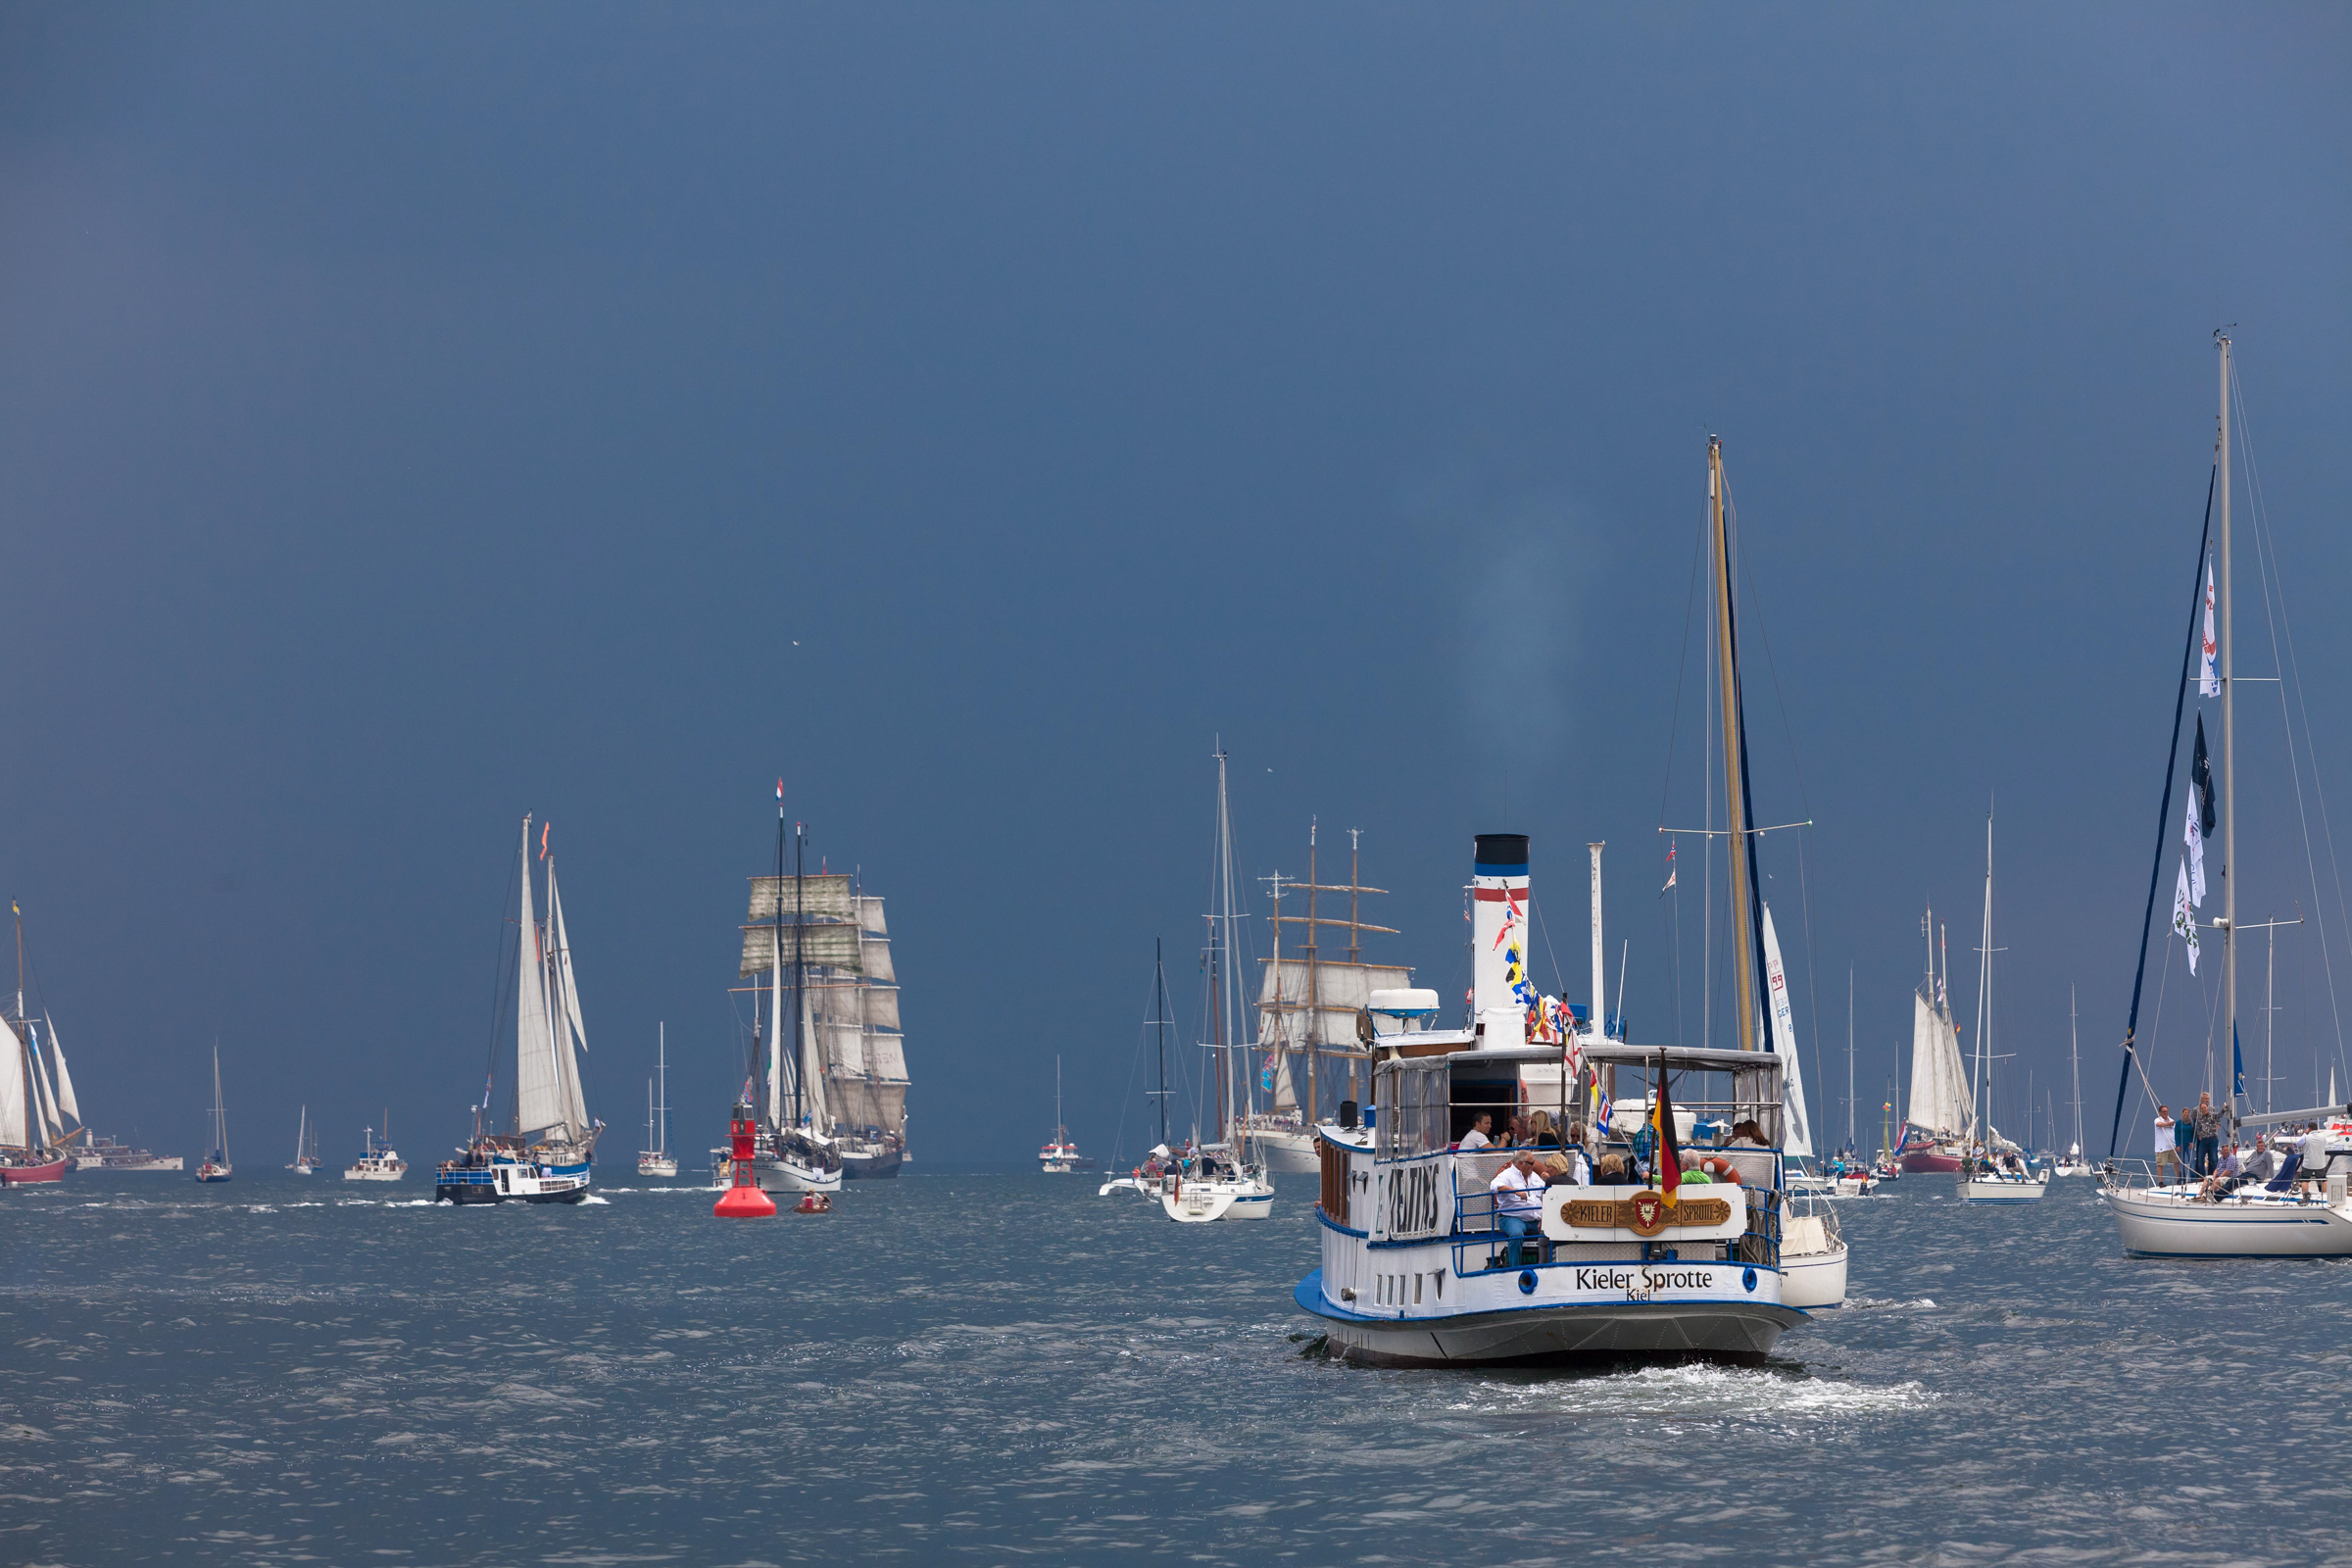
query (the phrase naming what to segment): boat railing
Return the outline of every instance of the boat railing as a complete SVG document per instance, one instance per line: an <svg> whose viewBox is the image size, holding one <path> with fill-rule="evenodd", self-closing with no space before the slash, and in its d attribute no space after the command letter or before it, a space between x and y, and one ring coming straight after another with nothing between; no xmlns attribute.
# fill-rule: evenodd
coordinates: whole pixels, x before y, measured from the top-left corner
<svg viewBox="0 0 2352 1568"><path fill-rule="evenodd" d="M1663 1236L1654 1241L1560 1242L1546 1238L1534 1214L1525 1237L1514 1238L1504 1230L1494 1193L1475 1190L1456 1193L1452 1244L1454 1271L1459 1277L1528 1267L1618 1261L1726 1261L1780 1266L1783 1195L1769 1188L1726 1183L1697 1185L1691 1189L1717 1196L1741 1193L1747 1209L1747 1229L1737 1238L1698 1240Z"/></svg>

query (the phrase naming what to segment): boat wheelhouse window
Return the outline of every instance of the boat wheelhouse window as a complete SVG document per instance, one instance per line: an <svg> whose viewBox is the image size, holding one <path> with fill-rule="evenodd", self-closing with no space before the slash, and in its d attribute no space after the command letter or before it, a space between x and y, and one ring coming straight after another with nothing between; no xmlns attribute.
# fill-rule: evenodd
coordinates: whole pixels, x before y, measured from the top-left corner
<svg viewBox="0 0 2352 1568"><path fill-rule="evenodd" d="M1470 1130L1481 1112L1494 1116L1492 1138L1500 1143L1520 1109L1521 1094L1519 1077L1474 1078L1464 1074L1452 1078L1447 1143L1457 1143Z"/></svg>
<svg viewBox="0 0 2352 1568"><path fill-rule="evenodd" d="M1379 1113L1375 1119L1376 1158L1387 1159L1420 1154L1446 1148L1449 1139L1448 1069L1443 1060L1429 1064L1409 1059L1381 1064L1376 1070L1376 1091Z"/></svg>

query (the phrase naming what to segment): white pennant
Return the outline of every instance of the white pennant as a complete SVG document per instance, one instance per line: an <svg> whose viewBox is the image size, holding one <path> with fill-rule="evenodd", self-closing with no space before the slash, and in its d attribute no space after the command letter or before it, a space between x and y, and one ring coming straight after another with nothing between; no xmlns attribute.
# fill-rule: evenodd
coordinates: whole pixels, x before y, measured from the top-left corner
<svg viewBox="0 0 2352 1568"><path fill-rule="evenodd" d="M2199 684L2200 697L2211 697L2220 695L2220 684L2216 668L2217 647L2215 628L2215 595L2213 569L2209 559L2206 576Z"/></svg>
<svg viewBox="0 0 2352 1568"><path fill-rule="evenodd" d="M2179 871L2173 916L2173 929L2184 940L2190 973L2195 974L2199 951L2199 946L2193 909L2189 896L2190 891L2187 862L2183 858Z"/></svg>
<svg viewBox="0 0 2352 1568"><path fill-rule="evenodd" d="M2190 906L2200 907L2206 893L2206 881L2203 863L2203 839L2198 802L2192 789L2188 798L2184 830L2185 869Z"/></svg>

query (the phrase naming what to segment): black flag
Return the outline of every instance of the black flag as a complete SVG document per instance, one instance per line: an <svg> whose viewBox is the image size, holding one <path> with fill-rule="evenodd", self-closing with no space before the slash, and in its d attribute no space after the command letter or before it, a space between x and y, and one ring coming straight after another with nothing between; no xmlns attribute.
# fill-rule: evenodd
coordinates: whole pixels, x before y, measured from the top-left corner
<svg viewBox="0 0 2352 1568"><path fill-rule="evenodd" d="M2197 721L2191 774L2192 786L2197 792L2201 834L2210 838L2217 821L2211 772L2201 713Z"/></svg>

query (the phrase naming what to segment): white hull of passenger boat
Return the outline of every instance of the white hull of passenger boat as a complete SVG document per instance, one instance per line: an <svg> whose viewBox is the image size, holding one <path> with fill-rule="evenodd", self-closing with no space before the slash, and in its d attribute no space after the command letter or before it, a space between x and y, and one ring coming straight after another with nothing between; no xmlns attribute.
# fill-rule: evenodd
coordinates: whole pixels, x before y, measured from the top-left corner
<svg viewBox="0 0 2352 1568"><path fill-rule="evenodd" d="M1180 1223L1204 1223L1217 1220L1261 1220L1270 1217L1274 1197L1273 1185L1261 1177L1224 1178L1188 1178L1172 1173L1162 1178L1159 1191L1163 1210L1169 1218Z"/></svg>
<svg viewBox="0 0 2352 1568"><path fill-rule="evenodd" d="M1988 1204L2029 1202L2042 1199L2047 1192L2048 1178L2025 1178L1989 1176L1963 1177L1959 1185L1959 1196L1964 1202Z"/></svg>
<svg viewBox="0 0 2352 1568"><path fill-rule="evenodd" d="M342 1178L347 1181L398 1182L404 1179L408 1168L405 1162L387 1152L383 1157L365 1157L346 1168Z"/></svg>
<svg viewBox="0 0 2352 1568"><path fill-rule="evenodd" d="M1412 1366L1689 1356L1751 1361L1768 1355L1784 1333L1805 1320L1805 1312L1764 1298L1778 1295L1782 1278L1770 1270L1736 1264L1646 1264L1635 1262L1587 1268L1520 1270L1537 1278L1537 1290L1524 1296L1515 1284L1519 1274L1505 1274L1491 1310L1470 1306L1438 1316L1347 1309L1326 1298L1319 1268L1298 1286L1297 1304L1322 1321L1327 1346L1346 1359L1369 1364ZM1606 1279L1609 1288L1580 1292L1573 1289L1579 1274ZM1462 1280L1457 1287L1466 1296L1488 1281ZM1755 1291L1743 1289L1743 1274L1757 1279ZM1645 1292L1656 1298L1637 1300L1630 1296Z"/></svg>
<svg viewBox="0 0 2352 1568"><path fill-rule="evenodd" d="M2198 1198L2196 1185L2162 1187L2103 1187L2099 1196L2119 1222L2124 1250L2131 1254L2165 1256L2352 1256L2352 1200L2330 1203L2316 1193L2273 1194L2257 1189L2209 1200Z"/></svg>

